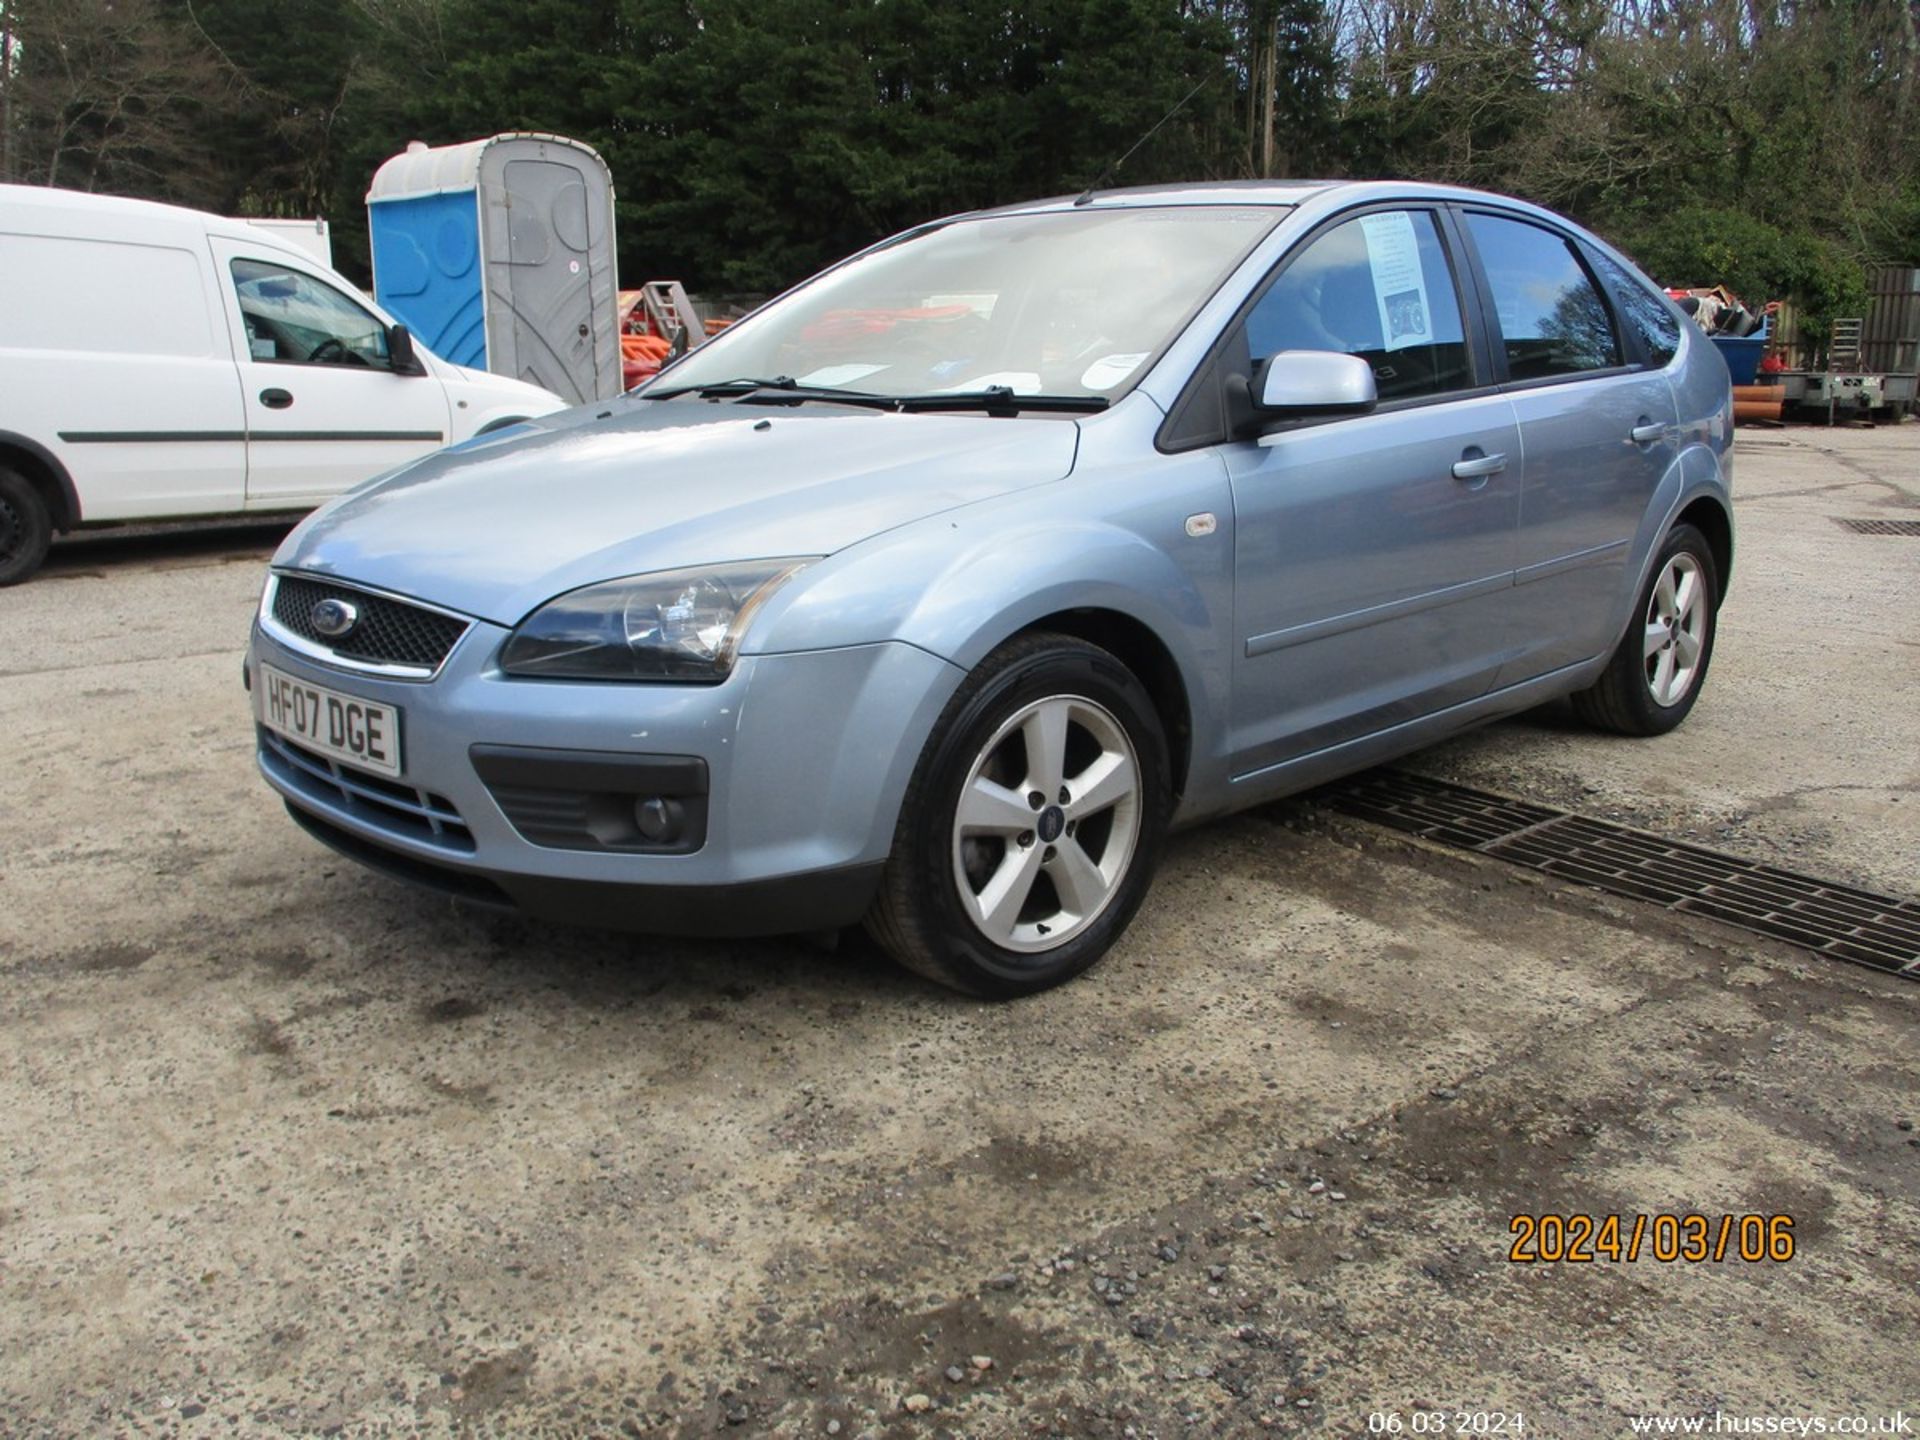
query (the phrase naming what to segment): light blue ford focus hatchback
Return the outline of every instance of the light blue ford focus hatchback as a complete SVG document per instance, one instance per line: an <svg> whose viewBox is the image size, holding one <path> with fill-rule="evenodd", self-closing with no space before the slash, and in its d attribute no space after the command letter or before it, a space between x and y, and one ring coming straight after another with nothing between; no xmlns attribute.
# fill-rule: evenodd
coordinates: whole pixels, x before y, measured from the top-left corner
<svg viewBox="0 0 1920 1440"><path fill-rule="evenodd" d="M743 935L865 925L899 961L980 996L1029 994L1079 973L1115 943L1144 900L1168 828L1272 799L1564 694L1601 727L1656 736L1685 718L1705 681L1732 553L1729 374L1714 349L1621 254L1550 212L1481 192L1388 183L1284 184L1123 190L963 216L908 231L822 273L689 354L625 400L567 411L436 454L353 491L306 520L276 554L247 657L262 774L309 833L372 868L488 906L654 933Z"/></svg>

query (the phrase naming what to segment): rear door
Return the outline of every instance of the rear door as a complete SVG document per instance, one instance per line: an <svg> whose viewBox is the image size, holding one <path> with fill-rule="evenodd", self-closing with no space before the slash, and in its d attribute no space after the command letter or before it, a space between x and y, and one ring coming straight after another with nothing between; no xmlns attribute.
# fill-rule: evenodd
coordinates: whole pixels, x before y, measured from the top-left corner
<svg viewBox="0 0 1920 1440"><path fill-rule="evenodd" d="M248 450L247 506L259 510L308 506L443 445L448 437L446 390L434 376L395 374L388 359L385 321L342 287L339 280L273 252L252 250L240 243L216 238L213 244L239 356Z"/></svg>
<svg viewBox="0 0 1920 1440"><path fill-rule="evenodd" d="M1478 697L1488 689L1510 645L1518 435L1510 402L1489 383L1447 216L1434 207L1382 208L1329 225L1291 252L1228 344L1241 365L1284 349L1334 351L1362 356L1374 369L1381 404L1370 414L1310 423L1222 446L1236 504L1236 645L1232 707L1239 774L1319 751Z"/></svg>
<svg viewBox="0 0 1920 1440"><path fill-rule="evenodd" d="M1662 368L1623 339L1614 304L1573 238L1530 219L1474 207L1463 218L1494 323L1494 359L1522 429L1515 597L1529 622L1498 684L1521 682L1599 655L1616 643L1624 617L1619 607L1634 540L1678 444L1675 404Z"/></svg>

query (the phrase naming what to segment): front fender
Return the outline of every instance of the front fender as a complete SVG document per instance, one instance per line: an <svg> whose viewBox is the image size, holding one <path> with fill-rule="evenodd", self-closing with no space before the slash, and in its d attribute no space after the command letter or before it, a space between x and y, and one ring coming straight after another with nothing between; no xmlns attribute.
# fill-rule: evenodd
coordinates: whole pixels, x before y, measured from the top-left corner
<svg viewBox="0 0 1920 1440"><path fill-rule="evenodd" d="M1232 511L1224 471L1211 456L1162 457L1130 475L1102 473L1098 485L1070 482L951 511L865 542L815 565L774 597L742 648L750 652L804 651L898 639L969 671L1013 635L1066 612L1107 611L1149 631L1172 660L1185 690L1192 734L1185 798L1199 805L1225 770L1222 754L1232 607ZM1216 529L1199 537L1186 534L1185 519L1203 511L1214 516Z"/></svg>

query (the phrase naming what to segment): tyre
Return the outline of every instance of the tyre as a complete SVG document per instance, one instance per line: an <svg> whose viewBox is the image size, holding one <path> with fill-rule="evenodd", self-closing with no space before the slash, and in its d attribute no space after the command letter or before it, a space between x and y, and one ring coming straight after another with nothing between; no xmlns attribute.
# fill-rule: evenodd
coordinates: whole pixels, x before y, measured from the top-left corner
<svg viewBox="0 0 1920 1440"><path fill-rule="evenodd" d="M18 583L36 571L47 554L52 538L51 518L42 497L26 479L14 471L0 468L0 586Z"/></svg>
<svg viewBox="0 0 1920 1440"><path fill-rule="evenodd" d="M1095 963L1126 929L1150 886L1172 806L1166 737L1151 698L1138 679L1111 653L1069 636L1040 633L1015 638L990 656L966 679L937 722L909 784L878 896L865 922L870 933L900 963L934 981L983 998L1012 998L1057 986Z"/></svg>
<svg viewBox="0 0 1920 1440"><path fill-rule="evenodd" d="M1635 619L1597 682L1571 697L1577 715L1595 727L1638 737L1663 734L1680 725L1695 704L1708 671L1716 635L1719 581L1712 551L1703 534L1692 525L1680 525L1668 532L1634 612Z"/></svg>

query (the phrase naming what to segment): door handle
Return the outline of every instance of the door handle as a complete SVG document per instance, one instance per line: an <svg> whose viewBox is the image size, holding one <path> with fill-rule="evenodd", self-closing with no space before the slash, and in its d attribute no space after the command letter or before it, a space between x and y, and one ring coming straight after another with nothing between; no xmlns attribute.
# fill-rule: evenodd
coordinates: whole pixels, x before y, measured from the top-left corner
<svg viewBox="0 0 1920 1440"><path fill-rule="evenodd" d="M1502 453L1488 455L1478 452L1478 447L1471 447L1461 460L1453 464L1451 471L1454 478L1464 480L1481 479L1504 471L1507 465L1507 456Z"/></svg>
<svg viewBox="0 0 1920 1440"><path fill-rule="evenodd" d="M1659 441L1666 435L1668 427L1664 424L1648 422L1642 416L1642 422L1634 426L1629 432L1631 441L1638 445L1646 445Z"/></svg>
<svg viewBox="0 0 1920 1440"><path fill-rule="evenodd" d="M258 397L262 404L269 408L276 409L289 408L293 403L294 398L290 392L284 389L275 387L262 390Z"/></svg>

